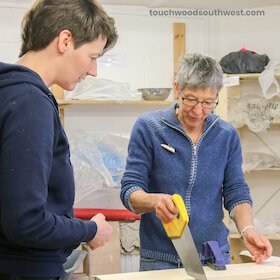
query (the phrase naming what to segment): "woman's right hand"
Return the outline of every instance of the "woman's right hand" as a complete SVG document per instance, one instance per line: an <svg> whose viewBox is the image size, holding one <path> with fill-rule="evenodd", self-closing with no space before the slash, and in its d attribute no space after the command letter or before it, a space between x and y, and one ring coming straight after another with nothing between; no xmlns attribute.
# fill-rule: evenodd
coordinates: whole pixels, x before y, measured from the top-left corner
<svg viewBox="0 0 280 280"><path fill-rule="evenodd" d="M153 206L155 210L156 216L157 218L166 223L171 221L172 220L177 216L178 212L178 210L173 202L172 197L171 195L167 194L151 194L154 196L153 199Z"/></svg>
<svg viewBox="0 0 280 280"><path fill-rule="evenodd" d="M87 243L90 247L93 250L104 245L110 238L111 233L112 235L113 230L112 226L105 220L105 216L103 214L99 213L98 214L92 217L91 220L95 222L97 226L97 231L95 237Z"/></svg>

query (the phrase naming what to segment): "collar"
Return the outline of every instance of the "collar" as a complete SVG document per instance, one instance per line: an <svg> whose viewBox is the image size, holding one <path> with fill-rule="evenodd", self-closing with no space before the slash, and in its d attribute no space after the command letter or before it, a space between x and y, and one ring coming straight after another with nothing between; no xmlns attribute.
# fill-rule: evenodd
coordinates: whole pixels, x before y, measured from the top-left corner
<svg viewBox="0 0 280 280"><path fill-rule="evenodd" d="M175 103L173 104L163 112L162 120L167 123L173 126L175 126L182 130L182 126L180 125L179 121L175 112L176 108L178 108L179 104ZM212 112L207 117L205 121L205 125L204 130L205 132L211 125L211 124L215 122L219 117Z"/></svg>

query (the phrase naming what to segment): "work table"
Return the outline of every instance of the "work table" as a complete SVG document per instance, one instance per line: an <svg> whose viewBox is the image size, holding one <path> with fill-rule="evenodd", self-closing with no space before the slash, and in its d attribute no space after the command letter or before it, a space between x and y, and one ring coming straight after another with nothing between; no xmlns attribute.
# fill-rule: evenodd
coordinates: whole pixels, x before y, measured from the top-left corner
<svg viewBox="0 0 280 280"><path fill-rule="evenodd" d="M204 267L205 273L208 280L262 280L266 279L275 280L280 280L280 262L270 262L261 264L251 263L235 264L227 265L226 270L216 271L208 267ZM90 279L97 280L160 280L193 280L194 278L186 274L185 269L172 269L168 270L160 270L140 272L123 273L106 275L97 275Z"/></svg>

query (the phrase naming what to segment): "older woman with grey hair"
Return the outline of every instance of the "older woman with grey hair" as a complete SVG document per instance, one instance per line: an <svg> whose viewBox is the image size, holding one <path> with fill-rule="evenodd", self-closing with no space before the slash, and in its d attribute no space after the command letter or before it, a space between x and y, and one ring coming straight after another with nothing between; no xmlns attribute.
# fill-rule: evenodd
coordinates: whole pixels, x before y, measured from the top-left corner
<svg viewBox="0 0 280 280"><path fill-rule="evenodd" d="M190 218L189 225L198 252L201 258L203 243L212 240L218 241L225 263L230 263L230 249L228 239L229 231L223 222L224 213L223 206L228 210L244 240L244 244L253 256L253 260L259 263L271 256L272 250L270 242L256 231L253 225L252 202L248 186L245 181L241 167L242 161L240 140L236 129L230 124L218 117L213 112L218 103L218 94L223 85L223 75L220 65L212 58L197 54L184 56L175 83L175 94L177 102L168 109L144 114L138 119L133 128L129 145L126 169L122 181L121 198L124 204L129 210L142 214L140 230L141 251L140 270L166 269L180 267L181 263L176 251L164 230L162 222L169 222L179 213L172 200L172 194L177 193L183 197Z"/></svg>

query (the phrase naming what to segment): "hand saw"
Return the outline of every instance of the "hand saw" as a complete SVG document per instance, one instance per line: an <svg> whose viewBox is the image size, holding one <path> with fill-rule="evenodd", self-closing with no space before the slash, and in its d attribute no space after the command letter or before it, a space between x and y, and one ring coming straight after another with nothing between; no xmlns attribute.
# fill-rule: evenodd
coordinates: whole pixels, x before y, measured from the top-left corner
<svg viewBox="0 0 280 280"><path fill-rule="evenodd" d="M194 242L188 225L189 219L187 211L183 200L181 196L175 193L172 197L174 203L178 210L178 216L174 218L171 222L163 223L164 228L168 236L171 240L187 273L188 274L198 280L207 280L205 273Z"/></svg>

